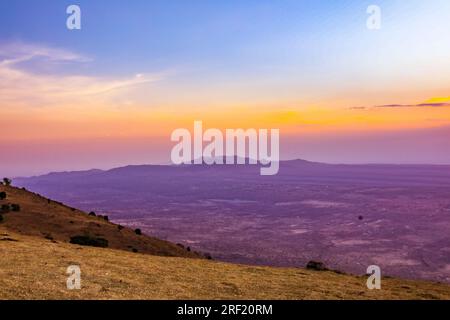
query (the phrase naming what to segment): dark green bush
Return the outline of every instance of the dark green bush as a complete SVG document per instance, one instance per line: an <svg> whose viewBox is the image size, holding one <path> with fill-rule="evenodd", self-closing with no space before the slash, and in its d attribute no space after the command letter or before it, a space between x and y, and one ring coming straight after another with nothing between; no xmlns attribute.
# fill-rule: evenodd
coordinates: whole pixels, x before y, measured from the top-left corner
<svg viewBox="0 0 450 320"><path fill-rule="evenodd" d="M204 257L208 260L212 260L213 259L211 255L212 254L206 253L205 252Z"/></svg>
<svg viewBox="0 0 450 320"><path fill-rule="evenodd" d="M7 196L6 192L0 192L0 200L2 200L6 199Z"/></svg>
<svg viewBox="0 0 450 320"><path fill-rule="evenodd" d="M12 180L8 178L4 177L6 178L3 178L3 184L7 186L10 186L12 182Z"/></svg>
<svg viewBox="0 0 450 320"><path fill-rule="evenodd" d="M0 212L4 213L8 213L10 210L10 205L8 204L3 204L1 207L1 208Z"/></svg>
<svg viewBox="0 0 450 320"><path fill-rule="evenodd" d="M89 216L96 216L96 213L92 211L89 213Z"/></svg>
<svg viewBox="0 0 450 320"><path fill-rule="evenodd" d="M70 238L70 243L72 244L76 244L86 246L100 247L105 248L109 246L108 240L107 240L103 238L96 238L89 236L75 236Z"/></svg>
<svg viewBox="0 0 450 320"><path fill-rule="evenodd" d="M135 229L135 234L140 235L142 235L142 233L141 229Z"/></svg>
<svg viewBox="0 0 450 320"><path fill-rule="evenodd" d="M309 261L306 266L307 269L318 271L326 271L329 270L325 267L324 263L316 261Z"/></svg>
<svg viewBox="0 0 450 320"><path fill-rule="evenodd" d="M45 239L50 240L54 240L53 236L50 234L45 234Z"/></svg>
<svg viewBox="0 0 450 320"><path fill-rule="evenodd" d="M19 212L21 209L20 205L18 204L11 204L11 210L15 212Z"/></svg>
<svg viewBox="0 0 450 320"><path fill-rule="evenodd" d="M4 219L2 215L0 213L0 223L4 221Z"/></svg>

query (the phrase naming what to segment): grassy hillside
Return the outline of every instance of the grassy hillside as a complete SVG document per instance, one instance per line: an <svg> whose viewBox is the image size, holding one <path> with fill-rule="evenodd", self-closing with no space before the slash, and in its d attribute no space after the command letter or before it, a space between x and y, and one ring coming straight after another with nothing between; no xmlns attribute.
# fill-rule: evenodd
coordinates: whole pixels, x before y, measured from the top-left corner
<svg viewBox="0 0 450 320"><path fill-rule="evenodd" d="M60 242L69 242L71 237L78 236L88 236L94 238L107 239L109 248L140 252L155 255L189 257L200 257L199 255L166 241L144 235L139 235L133 230L111 223L103 218L90 216L86 213L25 190L9 186L0 185L0 192L4 191L7 195L6 199L0 201L0 206L6 204L20 204L20 211L2 214L4 219L2 226L15 233L39 237Z"/></svg>
<svg viewBox="0 0 450 320"><path fill-rule="evenodd" d="M0 223L0 299L450 299L450 285L386 278L382 282L382 290L369 291L365 286L366 278L340 274L330 271L322 272L293 268L258 267L223 263L202 259L192 259L195 255L167 242L134 234L133 230L117 231L117 226L99 218L91 217L80 211L69 208L16 188L2 186L0 191L6 190L9 197L0 203L19 203L22 211L3 214L5 220ZM67 243L69 236L83 232L94 233L109 239L113 249L81 246ZM81 269L82 289L73 291L66 289L66 270L69 265L79 265ZM141 250L137 253L129 252L128 242ZM156 256L140 252L153 253L163 255L179 255L179 257Z"/></svg>
<svg viewBox="0 0 450 320"><path fill-rule="evenodd" d="M450 299L450 286L425 282L394 279L382 279L382 290L369 291L365 285L365 278L338 274L331 272L318 272L300 269L259 267L229 264L200 259L161 257L110 249L84 247L63 243L56 243L40 238L20 235L6 231L4 227L0 227L0 299L239 299ZM71 291L66 289L66 268L72 264L80 265L81 269L82 290Z"/></svg>

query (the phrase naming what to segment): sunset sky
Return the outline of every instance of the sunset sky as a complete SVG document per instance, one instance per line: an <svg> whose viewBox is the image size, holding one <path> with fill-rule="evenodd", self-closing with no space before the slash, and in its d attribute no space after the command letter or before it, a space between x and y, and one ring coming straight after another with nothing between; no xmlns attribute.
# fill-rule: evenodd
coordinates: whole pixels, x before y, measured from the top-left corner
<svg viewBox="0 0 450 320"><path fill-rule="evenodd" d="M227 0L102 1L98 0L64 1L1 0L0 5L0 174L13 176L39 174L51 171L108 168L130 164L168 163L171 149L170 135L173 130L182 127L192 128L193 120L202 120L205 127L226 128L279 128L281 133L281 159L295 158L334 163L450 163L450 0L371 1ZM82 30L66 29L66 7L78 3L82 12ZM381 30L368 30L366 8L372 4L379 5L382 11Z"/></svg>

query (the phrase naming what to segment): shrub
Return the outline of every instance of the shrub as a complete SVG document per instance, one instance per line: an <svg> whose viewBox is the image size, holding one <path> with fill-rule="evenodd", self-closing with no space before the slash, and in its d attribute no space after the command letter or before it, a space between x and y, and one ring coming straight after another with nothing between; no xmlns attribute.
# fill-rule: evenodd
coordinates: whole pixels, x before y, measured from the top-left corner
<svg viewBox="0 0 450 320"><path fill-rule="evenodd" d="M109 217L107 216L103 216L103 218L105 221L109 221Z"/></svg>
<svg viewBox="0 0 450 320"><path fill-rule="evenodd" d="M0 192L0 200L2 200L6 199L7 196L6 192Z"/></svg>
<svg viewBox="0 0 450 320"><path fill-rule="evenodd" d="M313 261L309 261L306 266L307 269L318 271L326 271L328 270L322 262Z"/></svg>
<svg viewBox="0 0 450 320"><path fill-rule="evenodd" d="M1 207L1 212L6 213L10 211L10 206L7 204L3 204Z"/></svg>
<svg viewBox="0 0 450 320"><path fill-rule="evenodd" d="M46 234L45 237L45 239L50 240L54 240L54 239L51 234Z"/></svg>
<svg viewBox="0 0 450 320"><path fill-rule="evenodd" d="M137 253L138 251L135 247L134 249L133 247L132 252Z"/></svg>
<svg viewBox="0 0 450 320"><path fill-rule="evenodd" d="M92 211L89 213L89 216L96 216L96 213Z"/></svg>
<svg viewBox="0 0 450 320"><path fill-rule="evenodd" d="M19 212L21 209L20 205L18 204L11 204L11 210L15 212Z"/></svg>
<svg viewBox="0 0 450 320"><path fill-rule="evenodd" d="M212 254L206 253L205 252L204 257L208 260L212 260L213 259L211 255Z"/></svg>
<svg viewBox="0 0 450 320"><path fill-rule="evenodd" d="M0 213L0 223L4 221L4 219L2 215Z"/></svg>
<svg viewBox="0 0 450 320"><path fill-rule="evenodd" d="M142 233L141 229L135 229L134 233L135 231L135 234L140 235L142 235Z"/></svg>
<svg viewBox="0 0 450 320"><path fill-rule="evenodd" d="M185 249L189 252L191 251L191 248L189 246Z"/></svg>
<svg viewBox="0 0 450 320"><path fill-rule="evenodd" d="M70 238L70 243L72 244L76 244L84 246L89 246L106 248L109 244L107 239L101 238L96 238L88 236L75 236Z"/></svg>
<svg viewBox="0 0 450 320"><path fill-rule="evenodd" d="M10 186L12 182L12 180L8 178L4 177L6 178L3 178L3 184L6 186Z"/></svg>
<svg viewBox="0 0 450 320"><path fill-rule="evenodd" d="M120 225L118 225L118 229L119 231L123 229L124 229L124 227Z"/></svg>

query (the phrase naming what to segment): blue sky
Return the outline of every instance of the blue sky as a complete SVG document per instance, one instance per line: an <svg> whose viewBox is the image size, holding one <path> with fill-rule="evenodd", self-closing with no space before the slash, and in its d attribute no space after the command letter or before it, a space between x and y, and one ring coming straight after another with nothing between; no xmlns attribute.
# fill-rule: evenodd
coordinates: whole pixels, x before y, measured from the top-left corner
<svg viewBox="0 0 450 320"><path fill-rule="evenodd" d="M230 69L256 69L262 64L282 65L292 61L309 65L312 59L323 59L329 52L321 51L338 38L348 39L348 35L365 33L366 8L370 1L269 1L265 0L197 1L130 1L125 6L123 1L107 1L93 0L76 2L82 9L83 31L71 32L65 29L65 7L75 2L50 0L40 1L7 0L0 3L1 17L0 24L2 41L19 40L61 47L96 57L98 61L93 72L126 72L143 68L162 69L176 66L213 65L217 71ZM380 4L386 9L392 6L383 0Z"/></svg>
<svg viewBox="0 0 450 320"><path fill-rule="evenodd" d="M79 159L73 160L78 168L97 167L105 162L105 152L96 152L108 142L110 154L116 155L115 137L126 138L122 147L157 135L161 152L149 161L163 162L168 154L162 145L175 127L189 125L195 120L206 120L209 125L223 128L265 126L280 127L289 142L286 157L305 157L316 161L362 162L360 161L449 163L450 154L424 152L415 146L417 140L428 146L428 139L418 139L418 134L403 134L401 139L408 142L408 150L395 145L387 151L357 156L367 143L353 140L356 136L376 135L369 147L377 150L398 131L433 128L431 136L441 141L438 128L450 125L450 108L417 108L426 101L450 104L450 39L450 0L372 0L368 1L330 0L166 0L162 1L140 0L125 1L87 0L76 1L54 0L1 0L0 5L0 127L12 130L0 137L0 146L16 147L18 151L9 161L13 172L20 162L25 169L29 167L28 159L42 155L41 163L48 162L45 168L72 168L72 160L53 161L53 147L65 139L68 148L77 144L83 149L92 141L93 156L85 155L86 163L82 166ZM80 5L82 13L82 30L69 31L66 27L66 7L72 4ZM367 7L373 3L381 8L381 30L370 30L366 27ZM113 165L150 162L139 153L145 146L140 145L127 152L129 159L115 161ZM339 135L343 137L338 149L332 148L324 140ZM27 151L38 144L45 140L48 147L30 156ZM373 108L382 105L411 106L407 108ZM381 138L380 132L390 132Z"/></svg>
<svg viewBox="0 0 450 320"><path fill-rule="evenodd" d="M367 72L389 74L389 69L401 62L408 62L408 54L412 51L427 61L434 59L427 50L431 47L427 42L446 35L449 25L448 13L450 6L449 1L435 0L433 6L424 5L425 1L374 1L382 8L383 28L377 32L371 32L365 28L367 6L375 2L369 1L232 0L222 1L147 1L135 0L130 2L93 0L72 2L68 1L45 0L41 1L3 0L0 5L0 42L20 41L67 49L90 57L96 62L73 69L69 66L68 71L96 75L126 75L132 73L165 72L176 72L174 80L180 82L198 82L200 86L212 81L249 81L270 76L273 83L282 76L290 86L304 86L309 90L312 83L323 86L320 90L326 91L327 86L335 88L349 81L370 81ZM72 3L80 5L82 12L82 31L68 31L65 27L65 8ZM448 41L443 41L434 44L433 51L441 52L449 48ZM384 59L378 59L380 53Z"/></svg>

